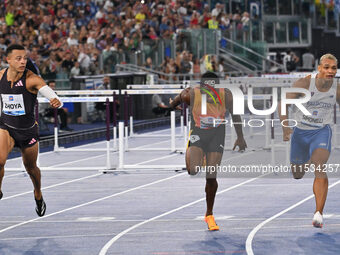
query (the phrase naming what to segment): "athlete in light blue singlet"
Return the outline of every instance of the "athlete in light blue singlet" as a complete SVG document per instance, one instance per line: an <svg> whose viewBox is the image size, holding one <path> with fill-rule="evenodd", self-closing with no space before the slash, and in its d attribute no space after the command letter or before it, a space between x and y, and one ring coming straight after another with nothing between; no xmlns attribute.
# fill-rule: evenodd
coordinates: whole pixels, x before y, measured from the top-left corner
<svg viewBox="0 0 340 255"><path fill-rule="evenodd" d="M294 109L294 118L298 124L293 130L287 127L283 127L283 140L288 142L291 138L291 150L290 157L292 173L295 179L301 179L307 170L314 171L315 175L313 190L315 196L316 208L312 222L314 227L323 227L323 212L328 190L328 179L326 174L328 167L327 162L331 152L331 144L332 132L331 128L334 106L337 101L340 105L340 85L335 77L337 70L337 60L332 54L325 54L320 59L320 63L318 67L318 73L310 75L297 81L292 87L305 88L311 92L311 98L307 103L303 104L311 115L306 115L297 109ZM291 99L300 97L300 93L291 93L286 96ZM288 119L289 116L280 114L280 120Z"/></svg>

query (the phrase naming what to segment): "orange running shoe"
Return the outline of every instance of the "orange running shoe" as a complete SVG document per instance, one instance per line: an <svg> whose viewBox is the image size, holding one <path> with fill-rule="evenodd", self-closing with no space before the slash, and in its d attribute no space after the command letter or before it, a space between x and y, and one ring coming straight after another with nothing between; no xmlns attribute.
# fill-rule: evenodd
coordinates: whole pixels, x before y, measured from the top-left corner
<svg viewBox="0 0 340 255"><path fill-rule="evenodd" d="M209 231L217 231L219 230L219 226L216 223L213 215L207 215L209 216L205 216L205 222L207 223Z"/></svg>

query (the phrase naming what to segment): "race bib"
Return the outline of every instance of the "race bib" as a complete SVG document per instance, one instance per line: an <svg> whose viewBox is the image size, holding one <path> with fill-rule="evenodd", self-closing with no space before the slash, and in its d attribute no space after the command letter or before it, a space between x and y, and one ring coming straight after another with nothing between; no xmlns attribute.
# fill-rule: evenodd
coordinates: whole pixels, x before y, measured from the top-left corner
<svg viewBox="0 0 340 255"><path fill-rule="evenodd" d="M24 115L26 114L25 109L24 101L23 99L23 95L18 95L2 94L1 97L2 97L3 107L2 112L7 115L14 116L19 116Z"/></svg>
<svg viewBox="0 0 340 255"><path fill-rule="evenodd" d="M223 122L223 120L219 118L216 118L211 116L203 117L201 115L200 120L200 127L204 129L207 128L212 128L220 126Z"/></svg>

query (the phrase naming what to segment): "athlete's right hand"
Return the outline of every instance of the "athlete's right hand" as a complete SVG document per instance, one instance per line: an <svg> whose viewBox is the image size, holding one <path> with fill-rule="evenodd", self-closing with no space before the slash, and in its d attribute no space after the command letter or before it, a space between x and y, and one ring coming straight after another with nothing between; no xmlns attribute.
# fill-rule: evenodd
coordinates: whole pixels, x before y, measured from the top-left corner
<svg viewBox="0 0 340 255"><path fill-rule="evenodd" d="M290 137L293 131L291 128L287 127L283 127L283 141L289 141L290 139Z"/></svg>
<svg viewBox="0 0 340 255"><path fill-rule="evenodd" d="M52 98L50 101L50 105L54 108L58 108L62 106L62 104L60 100L56 98Z"/></svg>
<svg viewBox="0 0 340 255"><path fill-rule="evenodd" d="M169 98L169 102L170 108L174 109L171 107L171 103L172 104L174 100L171 98ZM175 107L174 110L182 110L182 107L179 105Z"/></svg>

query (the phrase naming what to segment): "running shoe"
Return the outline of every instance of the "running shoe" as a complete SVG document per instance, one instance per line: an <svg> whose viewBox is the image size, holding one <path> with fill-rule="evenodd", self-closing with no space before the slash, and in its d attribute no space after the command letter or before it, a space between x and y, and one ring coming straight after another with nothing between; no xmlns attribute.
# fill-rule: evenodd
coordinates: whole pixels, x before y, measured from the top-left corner
<svg viewBox="0 0 340 255"><path fill-rule="evenodd" d="M213 215L207 215L209 216L205 216L205 222L207 223L209 231L215 231L219 230L219 226L216 223Z"/></svg>
<svg viewBox="0 0 340 255"><path fill-rule="evenodd" d="M36 206L35 210L39 217L40 215L40 217L44 216L44 215L46 211L46 204L43 198L43 197L39 200L35 199L36 205Z"/></svg>
<svg viewBox="0 0 340 255"><path fill-rule="evenodd" d="M312 225L313 224L314 227L318 228L322 228L323 226L323 218L322 214L318 211L314 214Z"/></svg>

